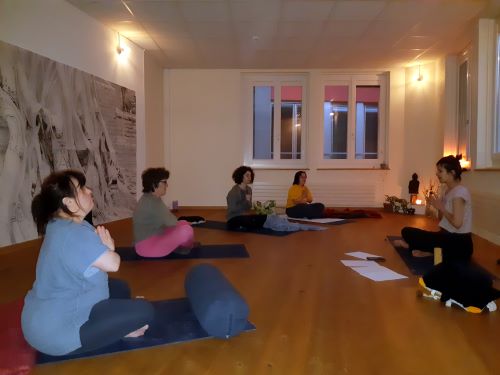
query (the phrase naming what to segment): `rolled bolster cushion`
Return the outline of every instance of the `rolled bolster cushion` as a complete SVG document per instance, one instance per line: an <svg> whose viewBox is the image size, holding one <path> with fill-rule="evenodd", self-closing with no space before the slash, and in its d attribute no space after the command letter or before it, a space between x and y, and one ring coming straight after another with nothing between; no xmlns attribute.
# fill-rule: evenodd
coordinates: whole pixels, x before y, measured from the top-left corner
<svg viewBox="0 0 500 375"><path fill-rule="evenodd" d="M189 272L185 280L185 290L193 311L200 324L205 331L212 336L220 338L228 338L237 335L245 329L249 312L249 307L244 299L217 268L209 264L201 264L192 268Z"/></svg>

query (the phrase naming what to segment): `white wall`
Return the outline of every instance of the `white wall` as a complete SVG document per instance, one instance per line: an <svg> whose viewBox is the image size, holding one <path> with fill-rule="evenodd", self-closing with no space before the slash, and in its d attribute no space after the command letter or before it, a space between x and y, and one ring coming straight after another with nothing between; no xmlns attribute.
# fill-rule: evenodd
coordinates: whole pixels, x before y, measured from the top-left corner
<svg viewBox="0 0 500 375"><path fill-rule="evenodd" d="M494 243L500 245L500 227L498 220L500 209L500 171L472 171L463 173L463 182L470 190L472 195L473 211L473 232Z"/></svg>
<svg viewBox="0 0 500 375"><path fill-rule="evenodd" d="M167 200L178 200L181 206L225 206L225 195L232 185L231 174L234 169L241 164L243 159L242 144L242 133L240 123L240 75L238 70L165 70L165 92L169 100L166 106L167 141L168 153L166 164L171 173Z"/></svg>
<svg viewBox="0 0 500 375"><path fill-rule="evenodd" d="M494 116L493 91L495 60L494 46L496 33L493 20L480 20L475 31L470 48L472 52L470 58L470 74L472 107L471 112L471 154L474 170L463 173L463 183L471 190L473 207L473 232L495 243L500 245L500 227L498 220L500 209L500 170L492 167L491 153L492 125ZM452 144L456 129L450 129L445 134L445 141ZM457 81L457 75L450 74L449 79Z"/></svg>
<svg viewBox="0 0 500 375"><path fill-rule="evenodd" d="M231 173L243 160L243 146L240 106L241 95L240 84L241 70L164 70L166 163L172 174L167 202L176 199L183 206L225 206L225 194L232 185ZM453 126L456 108L456 84L446 72L456 75L456 69L449 69L458 60L447 58L421 66L422 82L417 81L418 66L390 72L390 91L388 145L389 171L317 170L320 155L314 145L321 145L321 128L309 128L308 170L309 184L319 184L342 180L363 183L378 180L383 180L383 190L379 193L380 205L384 194L406 196L408 183L413 172L419 174L421 194L432 178L435 182L435 163L444 153L452 153L456 138ZM496 223L500 205L500 171L481 172L464 172L464 184L470 188L474 198L474 233L500 244L500 228ZM290 184L294 170L256 170L256 181L282 185ZM318 72L312 71L310 75L310 91L313 96L318 83ZM309 111L309 124L321 123L321 112Z"/></svg>
<svg viewBox="0 0 500 375"><path fill-rule="evenodd" d="M164 115L163 104L163 69L151 55L146 51L144 55L144 70L145 114L145 167L159 167L164 166L165 160L165 145L164 140L165 136L163 119ZM141 190L141 185L138 185L138 194ZM143 169L138 169L139 177Z"/></svg>
<svg viewBox="0 0 500 375"><path fill-rule="evenodd" d="M57 0L32 1L27 0L5 0L0 2L0 40L31 51L56 61L73 67L134 90L136 95L137 157L137 171L141 171L145 164L144 143L145 115L143 50L131 43L124 41L129 49L128 59L120 63L116 52L117 34L82 12L65 1ZM140 187L140 173L138 173L137 186Z"/></svg>
<svg viewBox="0 0 500 375"><path fill-rule="evenodd" d="M444 86L444 82L441 61L431 63L420 66L421 81L416 80L419 74L419 67L415 66L405 69L405 116L404 147L400 154L403 159L402 173L407 177L408 182L413 172L419 174L420 188L420 194L428 186L431 179L437 184L435 163L443 156L443 131L444 127L442 114Z"/></svg>
<svg viewBox="0 0 500 375"><path fill-rule="evenodd" d="M165 117L167 144L167 155L166 164L172 172L167 201L178 200L181 206L224 206L226 193L232 185L231 172L242 163L243 157L242 121L240 108L241 102L241 70L164 70ZM431 64L422 71L427 75L425 82L419 82L418 88L413 79L411 69L391 70L390 75L390 98L388 118L388 163L391 170L319 170L321 155L321 128L313 124L322 124L322 110L309 110L308 173L308 184L321 184L342 181L355 181L361 184L381 180L384 186L377 193L378 205L382 205L384 194L406 196L408 182L413 172L420 173L422 186L434 172L434 165L442 151L442 131L438 122L439 92L436 88L436 80L440 80L435 64ZM258 169L256 173L256 182L266 182L274 184L291 184L294 170L266 170ZM321 95L319 71L309 71L309 90L312 96Z"/></svg>
<svg viewBox="0 0 500 375"><path fill-rule="evenodd" d="M404 153L406 159L405 168L414 168L420 176L422 192L422 182L426 185L429 177L434 176L435 163L441 156L456 153L457 145L456 113L457 109L457 67L458 59L452 56L421 67L425 85L418 86L412 78L416 73L410 68L407 69L405 111L405 144L409 152ZM495 243L500 245L500 227L498 223L498 214L500 210L500 171L489 170L485 171L467 171L462 174L463 184L471 190L473 207L473 232ZM476 72L472 68L471 75L471 83L477 85ZM475 142L479 138L472 134L470 142ZM477 131L477 127L473 123L472 132ZM477 86L472 91L477 94ZM474 151L477 147L470 147ZM478 65L472 62L473 67ZM474 98L473 103L478 101Z"/></svg>

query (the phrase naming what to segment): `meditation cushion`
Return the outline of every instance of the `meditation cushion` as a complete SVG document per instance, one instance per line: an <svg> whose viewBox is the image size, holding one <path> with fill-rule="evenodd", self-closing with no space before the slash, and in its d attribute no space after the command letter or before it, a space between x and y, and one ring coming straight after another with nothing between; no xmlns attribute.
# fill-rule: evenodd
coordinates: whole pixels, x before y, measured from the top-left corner
<svg viewBox="0 0 500 375"><path fill-rule="evenodd" d="M30 373L35 361L35 350L25 341L21 327L21 314L24 303L24 299L20 299L4 305L0 305L0 374L4 375L18 375Z"/></svg>
<svg viewBox="0 0 500 375"><path fill-rule="evenodd" d="M209 335L220 338L228 338L237 335L245 329L249 312L249 307L243 298L231 284L217 268L208 264L201 264L192 268L189 272L185 280L185 290L193 311L201 326Z"/></svg>

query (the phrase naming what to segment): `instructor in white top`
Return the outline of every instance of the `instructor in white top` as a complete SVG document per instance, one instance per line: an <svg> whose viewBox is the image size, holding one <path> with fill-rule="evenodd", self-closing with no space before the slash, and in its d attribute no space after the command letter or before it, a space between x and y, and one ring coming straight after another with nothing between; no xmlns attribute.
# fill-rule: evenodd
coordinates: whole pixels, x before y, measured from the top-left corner
<svg viewBox="0 0 500 375"><path fill-rule="evenodd" d="M408 248L412 251L413 256L427 256L432 254L435 247L443 248L443 260L469 260L473 250L471 237L472 219L471 198L468 189L461 184L461 176L462 170L458 158L450 155L442 158L436 164L436 175L441 183L447 186L443 198L431 196L429 203L438 210L440 231L436 232L427 231L416 228L408 227L403 228L401 232L403 240L396 244L403 247Z"/></svg>

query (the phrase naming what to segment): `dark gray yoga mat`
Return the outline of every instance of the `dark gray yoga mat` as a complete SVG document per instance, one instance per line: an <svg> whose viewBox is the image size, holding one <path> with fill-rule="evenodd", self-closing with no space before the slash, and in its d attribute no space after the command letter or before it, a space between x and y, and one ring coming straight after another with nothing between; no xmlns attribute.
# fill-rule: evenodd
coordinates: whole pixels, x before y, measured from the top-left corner
<svg viewBox="0 0 500 375"><path fill-rule="evenodd" d="M394 241L403 239L399 236L387 236L388 240L397 252L404 262L412 274L422 276L431 270L434 266L434 256L422 257L414 257L409 249L406 249L402 247L398 247L394 245ZM480 269L493 280L497 277L476 263L475 264L479 270Z"/></svg>
<svg viewBox="0 0 500 375"><path fill-rule="evenodd" d="M52 363L76 359L107 355L119 352L134 350L163 345L172 344L202 339L211 337L203 330L191 308L189 300L185 298L171 300L157 301L152 302L157 313L157 318L146 332L145 337L134 339L125 339L101 349L75 355L57 356L52 356L37 352L36 364ZM252 331L256 329L252 323L248 322L244 331Z"/></svg>
<svg viewBox="0 0 500 375"><path fill-rule="evenodd" d="M249 230L251 229L228 229L226 223L227 222L223 222L207 220L206 222L201 224L193 225L195 227L209 229L228 231L232 232L245 233L252 233L264 235L275 236L279 237L288 235L297 232L289 231L275 231L267 228L255 229Z"/></svg>
<svg viewBox="0 0 500 375"><path fill-rule="evenodd" d="M426 257L414 257L409 249L407 249L400 247L394 245L394 241L403 239L402 237L396 236L387 236L388 240L402 259L412 274L417 275L423 275L432 269L434 265L434 260L432 256Z"/></svg>
<svg viewBox="0 0 500 375"><path fill-rule="evenodd" d="M161 260L163 261L181 259L199 259L222 258L248 258L249 254L244 244L218 244L216 245L202 245L191 250L189 254L170 253L168 256L157 258L148 258L139 256L135 251L134 247L117 247L116 251L120 256L123 261L156 261Z"/></svg>

